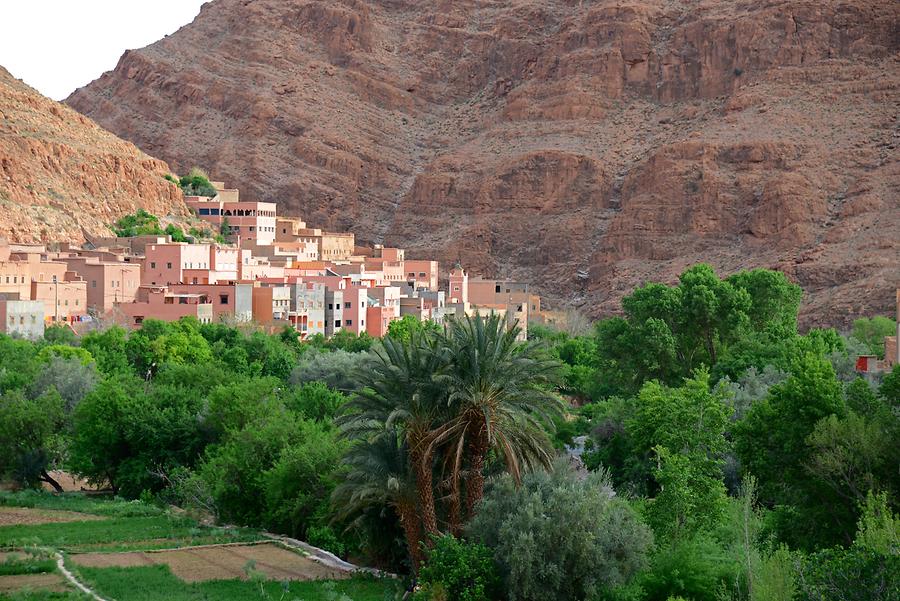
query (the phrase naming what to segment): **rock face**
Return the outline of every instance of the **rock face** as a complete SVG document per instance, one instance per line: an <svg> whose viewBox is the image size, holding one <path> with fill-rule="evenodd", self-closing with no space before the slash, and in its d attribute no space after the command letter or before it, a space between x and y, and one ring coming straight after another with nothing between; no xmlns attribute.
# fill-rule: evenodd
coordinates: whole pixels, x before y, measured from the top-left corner
<svg viewBox="0 0 900 601"><path fill-rule="evenodd" d="M299 214L315 225L353 230L361 240L405 246L410 257L432 252L446 262L459 258L478 274L529 279L550 301L579 307L595 316L617 311L622 294L648 279L671 281L687 264L706 260L725 272L755 266L780 268L805 288L804 322L841 324L859 314L888 310L900 280L900 91L900 5L894 0L434 0L214 0L186 27L147 48L125 53L115 69L69 97L68 104L181 171L197 163L258 199L279 202L282 213Z"/></svg>
<svg viewBox="0 0 900 601"><path fill-rule="evenodd" d="M165 163L147 156L130 143L123 141L72 109L42 96L0 67L0 213L0 236L14 242L63 241L82 242L86 236L111 235L108 226L121 216L142 207L157 215L187 215L180 189L162 178L169 172Z"/></svg>

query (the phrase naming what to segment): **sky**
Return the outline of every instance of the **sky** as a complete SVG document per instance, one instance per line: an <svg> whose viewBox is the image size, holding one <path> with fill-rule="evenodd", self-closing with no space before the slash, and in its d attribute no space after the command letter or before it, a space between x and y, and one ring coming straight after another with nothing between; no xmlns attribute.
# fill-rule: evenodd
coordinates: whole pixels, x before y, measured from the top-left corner
<svg viewBox="0 0 900 601"><path fill-rule="evenodd" d="M52 99L62 100L76 89L92 81L115 66L125 50L144 47L192 21L199 11L204 0L0 0L0 64L13 75Z"/></svg>

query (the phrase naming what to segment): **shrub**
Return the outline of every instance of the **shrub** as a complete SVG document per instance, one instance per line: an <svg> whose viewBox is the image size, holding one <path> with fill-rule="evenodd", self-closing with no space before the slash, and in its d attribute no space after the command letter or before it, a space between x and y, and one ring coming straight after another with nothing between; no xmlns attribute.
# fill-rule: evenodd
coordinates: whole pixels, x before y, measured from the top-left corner
<svg viewBox="0 0 900 601"><path fill-rule="evenodd" d="M135 213L124 216L116 221L112 229L117 236L122 237L132 237L142 235L161 235L164 233L159 224L159 219L155 216L142 209L138 209Z"/></svg>
<svg viewBox="0 0 900 601"><path fill-rule="evenodd" d="M437 538L425 564L420 571L419 579L424 588L420 597L431 601L441 597L458 601L487 601L498 599L500 582L491 550L481 544L467 542L448 535Z"/></svg>
<svg viewBox="0 0 900 601"><path fill-rule="evenodd" d="M509 475L500 478L486 495L468 529L469 536L493 549L510 601L551 600L567 601L590 598L625 584L644 566L646 555L652 543L652 534L623 499L617 498L605 473L592 474L582 481L568 465L561 464L552 473L540 472L526 475L518 488Z"/></svg>
<svg viewBox="0 0 900 601"><path fill-rule="evenodd" d="M721 597L719 592L726 589L726 583L737 582L739 567L734 559L708 535L701 534L688 539L675 542L661 549L654 555L651 568L644 575L641 580L645 601L665 601L672 596L680 596L693 601L718 601Z"/></svg>
<svg viewBox="0 0 900 601"><path fill-rule="evenodd" d="M211 184L206 173L198 167L194 167L190 171L188 175L180 178L178 183L181 187L184 194L190 196L201 196L214 197L217 193Z"/></svg>

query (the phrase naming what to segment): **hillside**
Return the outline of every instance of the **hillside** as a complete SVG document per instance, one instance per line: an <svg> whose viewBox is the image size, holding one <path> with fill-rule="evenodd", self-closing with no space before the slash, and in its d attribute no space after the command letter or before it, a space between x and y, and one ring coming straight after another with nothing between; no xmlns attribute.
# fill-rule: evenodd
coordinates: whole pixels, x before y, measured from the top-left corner
<svg viewBox="0 0 900 601"><path fill-rule="evenodd" d="M192 24L146 48L125 53L116 68L66 99L68 104L181 171L196 163L244 190L246 197L279 202L281 213L300 213L312 223L353 230L361 240L405 246L410 257L434 252L445 262L461 258L475 273L526 279L556 303L577 306L594 316L618 311L621 296L646 279L672 280L687 264L703 260L727 272L746 267L778 267L806 289L805 324L842 324L856 315L889 310L900 278L900 123L900 5L892 0L776 0L736 2L717 0L444 0L426 3L407 0L216 0L206 4Z"/></svg>
<svg viewBox="0 0 900 601"><path fill-rule="evenodd" d="M83 242L84 233L109 235L108 225L140 206L157 215L186 215L180 189L162 178L169 170L166 164L143 153L70 108L42 96L0 67L0 208L0 236L14 242L55 241Z"/></svg>

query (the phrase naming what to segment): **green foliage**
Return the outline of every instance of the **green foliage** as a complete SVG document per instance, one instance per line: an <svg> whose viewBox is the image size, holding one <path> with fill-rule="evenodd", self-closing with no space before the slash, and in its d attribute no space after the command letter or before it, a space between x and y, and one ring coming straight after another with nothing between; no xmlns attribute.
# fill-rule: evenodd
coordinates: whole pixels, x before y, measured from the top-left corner
<svg viewBox="0 0 900 601"><path fill-rule="evenodd" d="M154 216L143 209L138 209L135 213L126 215L117 220L112 228L117 237L132 237L144 235L163 235L164 233L160 226L158 217Z"/></svg>
<svg viewBox="0 0 900 601"><path fill-rule="evenodd" d="M42 366L31 385L29 394L33 397L41 396L55 390L63 398L66 413L70 414L86 395L92 391L99 379L99 375L93 363L87 364L76 358L67 359L55 356Z"/></svg>
<svg viewBox="0 0 900 601"><path fill-rule="evenodd" d="M0 333L0 393L11 390L24 388L33 381L35 375L40 368L40 364L36 359L36 352L35 345L26 340L14 339Z"/></svg>
<svg viewBox="0 0 900 601"><path fill-rule="evenodd" d="M44 340L50 344L65 344L74 346L76 343L76 336L73 330L67 325L57 324L53 324L45 327Z"/></svg>
<svg viewBox="0 0 900 601"><path fill-rule="evenodd" d="M129 373L131 370L126 352L126 343L127 333L123 328L117 326L104 330L91 332L82 337L81 347L89 352L94 359L99 370L106 375Z"/></svg>
<svg viewBox="0 0 900 601"><path fill-rule="evenodd" d="M38 487L41 481L49 481L47 474L58 454L58 436L64 424L64 402L55 390L51 390L34 398L27 397L20 391L10 391L0 396L0 476L10 477L26 487Z"/></svg>
<svg viewBox="0 0 900 601"><path fill-rule="evenodd" d="M569 469L560 466L553 473L537 472L525 476L518 488L510 476L503 477L488 491L467 531L472 538L493 549L510 601L538 599L566 601L594 598L628 582L645 565L647 553L652 544L652 535L625 501L615 496L603 474L593 474L582 481Z"/></svg>
<svg viewBox="0 0 900 601"><path fill-rule="evenodd" d="M875 355L880 358L884 358L884 338L888 336L894 336L897 332L897 323L890 317L876 316L871 318L861 318L854 320L852 328L852 337L864 344L868 350L869 354Z"/></svg>
<svg viewBox="0 0 900 601"><path fill-rule="evenodd" d="M172 242L180 242L184 243L193 241L186 237L182 229L178 227L173 224L168 224L164 230L164 233L171 237Z"/></svg>
<svg viewBox="0 0 900 601"><path fill-rule="evenodd" d="M678 388L667 388L654 381L644 385L636 399L636 413L627 424L636 452L644 454L654 453L656 467L654 475L660 491L649 507L650 520L657 534L664 539L679 538L713 526L722 518L726 496L722 478L722 461L727 445L724 435L728 420L727 393L722 386L710 392L708 372L701 371Z"/></svg>
<svg viewBox="0 0 900 601"><path fill-rule="evenodd" d="M266 501L265 522L269 527L299 538L306 538L311 524L318 524L321 528L328 519L328 503L336 484L336 471L347 445L337 439L334 432L320 423L300 420L298 431L291 444L283 449L272 467L263 474Z"/></svg>
<svg viewBox="0 0 900 601"><path fill-rule="evenodd" d="M215 197L217 193L210 182L206 173L198 167L193 167L190 171L188 175L181 177L178 182L185 196L200 196Z"/></svg>
<svg viewBox="0 0 900 601"><path fill-rule="evenodd" d="M442 332L442 327L435 322L430 320L423 321L412 315L406 315L400 319L392 321L389 325L387 334L396 340L408 342L411 338L414 332L424 333L427 329L431 334L438 334Z"/></svg>
<svg viewBox="0 0 900 601"><path fill-rule="evenodd" d="M493 558L493 553L484 545L464 541L451 536L443 536L437 538L419 575L419 582L423 587L422 599L429 600L436 598L429 593L436 589L442 592L448 599L463 601L491 601L500 598L500 581Z"/></svg>
<svg viewBox="0 0 900 601"><path fill-rule="evenodd" d="M812 453L806 438L812 434L819 420L835 414L840 419L846 413L841 386L830 364L819 356L806 353L793 364L789 380L770 389L768 397L751 408L745 420L734 426L735 448L745 470L760 479L760 500L767 504L783 506L782 512L790 511L791 520L782 520L779 528L781 539L796 545L809 545L813 540L836 541L852 532L855 516L844 513L836 513L820 502L826 492L821 484L811 481L806 471Z"/></svg>
<svg viewBox="0 0 900 601"><path fill-rule="evenodd" d="M738 375L753 364L760 369L773 362L769 348L781 349L784 343L771 343L796 336L796 319L801 289L787 281L783 274L764 270L743 271L722 281L708 265L698 264L681 273L678 286L673 287L652 283L638 289L622 300L625 317L601 321L597 327L597 342L601 357L599 368L601 377L613 384L613 392L635 393L645 381L656 379L665 384L674 385L703 365L714 369L721 359L727 367L715 373Z"/></svg>
<svg viewBox="0 0 900 601"><path fill-rule="evenodd" d="M797 599L804 601L891 601L900 598L900 554L885 555L864 547L854 546L848 549L837 547L815 552L803 559L800 566L798 580L800 584Z"/></svg>
<svg viewBox="0 0 900 601"><path fill-rule="evenodd" d="M166 565L127 568L92 568L80 567L79 572L104 598L128 601L196 601L200 599L214 601L243 601L249 599L301 599L305 601L342 601L345 597L357 601L383 601L394 598L397 583L363 576L334 582L320 581L290 581L284 583L272 580L259 583L252 580L216 580L192 583L187 583L171 573Z"/></svg>
<svg viewBox="0 0 900 601"><path fill-rule="evenodd" d="M884 377L879 388L879 396L892 408L897 408L900 404L900 365L895 365L892 371Z"/></svg>
<svg viewBox="0 0 900 601"><path fill-rule="evenodd" d="M341 393L330 388L321 382L313 381L298 386L289 390L285 398L285 404L293 412L305 418L320 421L327 421L333 419L342 405L347 402L348 397Z"/></svg>
<svg viewBox="0 0 900 601"><path fill-rule="evenodd" d="M175 466L190 464L203 448L205 435L196 419L201 407L201 400L184 395L180 387L160 386L147 390L141 381L133 376L119 375L103 381L79 404L74 413L74 429L69 462L73 469L95 483L108 484L125 496L135 498L144 490L159 490L165 485L159 474Z"/></svg>
<svg viewBox="0 0 900 601"><path fill-rule="evenodd" d="M727 592L729 584L734 582L738 579L739 565L723 548L707 534L700 534L693 537L684 539L662 548L654 555L650 569L643 574L640 583L644 593L643 600L648 601L665 601L672 596L679 596L696 601L719 601L722 592Z"/></svg>

